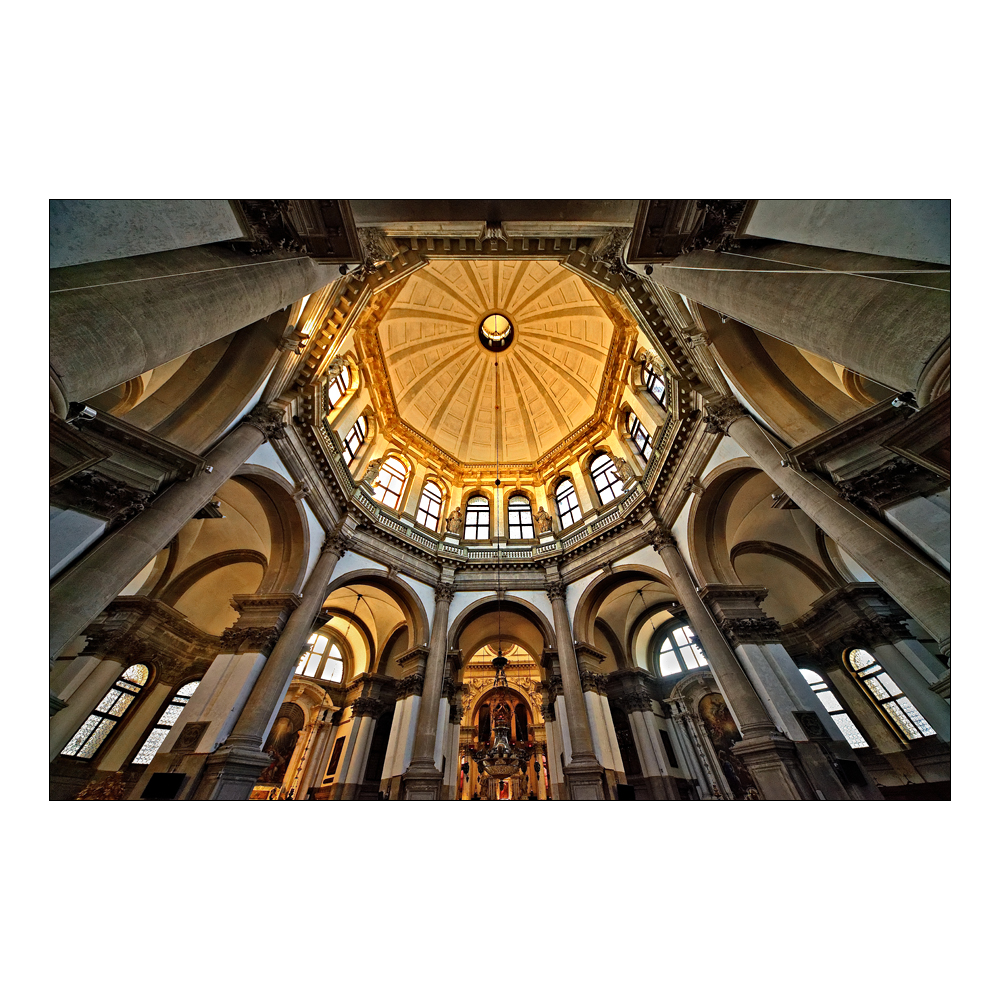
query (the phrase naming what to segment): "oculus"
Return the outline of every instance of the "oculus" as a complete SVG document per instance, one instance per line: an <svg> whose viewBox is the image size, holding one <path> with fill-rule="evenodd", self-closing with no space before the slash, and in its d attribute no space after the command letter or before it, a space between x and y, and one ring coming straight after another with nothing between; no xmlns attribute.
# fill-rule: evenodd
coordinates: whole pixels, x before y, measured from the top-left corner
<svg viewBox="0 0 1000 1000"><path fill-rule="evenodd" d="M487 350L498 353L510 347L513 342L514 329L511 321L505 316L499 313L492 313L484 318L479 327L478 335L480 341Z"/></svg>

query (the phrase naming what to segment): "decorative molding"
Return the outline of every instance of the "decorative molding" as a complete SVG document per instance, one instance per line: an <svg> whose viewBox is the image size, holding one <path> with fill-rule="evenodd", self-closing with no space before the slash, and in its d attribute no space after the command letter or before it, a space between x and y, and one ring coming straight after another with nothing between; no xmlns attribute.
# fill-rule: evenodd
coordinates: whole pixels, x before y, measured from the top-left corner
<svg viewBox="0 0 1000 1000"><path fill-rule="evenodd" d="M435 598L437 602L443 602L450 605L456 593L456 587L452 584L440 583L434 587Z"/></svg>
<svg viewBox="0 0 1000 1000"><path fill-rule="evenodd" d="M565 602L567 589L566 584L560 581L553 581L546 584L545 589L546 595L550 602L560 601Z"/></svg>
<svg viewBox="0 0 1000 1000"><path fill-rule="evenodd" d="M615 227L593 240L587 252L593 261L604 264L609 272L616 274L623 273L626 269L623 259L624 249L632 234L631 228L621 227Z"/></svg>
<svg viewBox="0 0 1000 1000"><path fill-rule="evenodd" d="M284 412L279 408L260 401L244 418L243 423L258 429L264 436L268 440L283 433L284 425Z"/></svg>
<svg viewBox="0 0 1000 1000"><path fill-rule="evenodd" d="M793 711L792 714L799 723L803 731L809 740L830 740L831 738L816 713L812 711Z"/></svg>
<svg viewBox="0 0 1000 1000"><path fill-rule="evenodd" d="M231 627L224 630L220 638L221 651L232 653L241 652L260 652L269 655L281 633L281 628L277 626L266 627Z"/></svg>
<svg viewBox="0 0 1000 1000"><path fill-rule="evenodd" d="M182 729L170 752L190 752L195 750L209 726L209 721L188 722Z"/></svg>
<svg viewBox="0 0 1000 1000"><path fill-rule="evenodd" d="M722 618L718 626L732 645L747 644L761 645L771 643L781 643L784 637L780 624L774 619L767 616L758 617Z"/></svg>
<svg viewBox="0 0 1000 1000"><path fill-rule="evenodd" d="M360 717L369 716L375 718L382 714L387 706L378 698L366 696L361 696L354 700L351 704L352 713L353 717Z"/></svg>
<svg viewBox="0 0 1000 1000"><path fill-rule="evenodd" d="M737 419L743 416L747 416L748 412L735 397L730 396L713 403L705 403L703 421L712 433L728 435L730 425Z"/></svg>
<svg viewBox="0 0 1000 1000"><path fill-rule="evenodd" d="M705 487L701 484L696 476L690 476L682 488L683 491L690 493L698 497L703 496L705 492Z"/></svg>
<svg viewBox="0 0 1000 1000"><path fill-rule="evenodd" d="M583 669L579 671L582 687L584 692L591 691L603 695L607 693L607 675L594 671Z"/></svg>

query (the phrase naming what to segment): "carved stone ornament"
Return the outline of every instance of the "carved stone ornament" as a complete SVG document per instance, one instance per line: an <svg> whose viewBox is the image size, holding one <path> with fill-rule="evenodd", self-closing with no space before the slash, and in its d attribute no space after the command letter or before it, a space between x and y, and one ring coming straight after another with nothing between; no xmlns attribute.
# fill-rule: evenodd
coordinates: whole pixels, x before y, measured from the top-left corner
<svg viewBox="0 0 1000 1000"><path fill-rule="evenodd" d="M943 479L930 471L919 467L905 458L897 458L876 469L836 484L839 494L846 500L877 514L887 507L913 496L938 490L945 484Z"/></svg>
<svg viewBox="0 0 1000 1000"><path fill-rule="evenodd" d="M450 604L454 597L456 591L454 586L450 584L439 584L435 586L435 595L436 601Z"/></svg>
<svg viewBox="0 0 1000 1000"><path fill-rule="evenodd" d="M241 199L238 203L243 216L250 244L239 242L233 245L238 249L244 249L252 256L267 255L276 251L305 252L306 247L291 221L289 213L290 205L289 200L277 199Z"/></svg>
<svg viewBox="0 0 1000 1000"><path fill-rule="evenodd" d="M52 500L63 502L71 508L108 520L108 531L113 530L145 509L153 497L152 493L135 489L91 471L83 471L58 484L52 493Z"/></svg>
<svg viewBox="0 0 1000 1000"><path fill-rule="evenodd" d="M647 530L647 537L652 548L657 552L666 545L677 549L677 541L674 535L670 530L659 525L655 524Z"/></svg>
<svg viewBox="0 0 1000 1000"><path fill-rule="evenodd" d="M633 470L629 462L623 456L612 456L612 461L616 468L620 478L624 484L635 478Z"/></svg>
<svg viewBox="0 0 1000 1000"><path fill-rule="evenodd" d="M631 228L623 227L615 227L594 240L591 244L588 251L590 257L594 260L604 263L614 274L625 270L622 258L625 246L631 235Z"/></svg>
<svg viewBox="0 0 1000 1000"><path fill-rule="evenodd" d="M566 596L566 584L560 581L547 583L545 589L546 595L550 602L561 601L565 602Z"/></svg>
<svg viewBox="0 0 1000 1000"><path fill-rule="evenodd" d="M377 698L363 696L356 699L351 705L352 712L354 717L370 716L374 718L380 715L384 711L385 706L381 700Z"/></svg>
<svg viewBox="0 0 1000 1000"><path fill-rule="evenodd" d="M720 628L730 642L735 645L744 644L758 644L781 643L784 637L781 627L777 621L767 616L727 619L720 621Z"/></svg>
<svg viewBox="0 0 1000 1000"><path fill-rule="evenodd" d="M329 363L327 367L327 374L330 379L336 379L348 366L348 359L341 356L335 356Z"/></svg>
<svg viewBox="0 0 1000 1000"><path fill-rule="evenodd" d="M663 378L664 374L664 369L658 357L648 350L641 350L636 357L634 362L638 368L651 370L656 375Z"/></svg>
<svg viewBox="0 0 1000 1000"><path fill-rule="evenodd" d="M209 725L208 721L189 722L184 726L173 747L171 752L184 752L193 751L198 745Z"/></svg>
<svg viewBox="0 0 1000 1000"><path fill-rule="evenodd" d="M247 415L244 419L244 423L261 431L266 440L277 436L283 432L284 424L284 415L281 409L262 402L256 405Z"/></svg>
<svg viewBox="0 0 1000 1000"><path fill-rule="evenodd" d="M378 458L374 458L368 463L368 467L365 471L365 474L361 477L361 481L367 486L374 486L379 473L382 469L382 463L384 459Z"/></svg>
<svg viewBox="0 0 1000 1000"><path fill-rule="evenodd" d="M321 550L321 554L334 553L338 560L349 549L349 541L341 535L334 535L326 540L323 545Z"/></svg>
<svg viewBox="0 0 1000 1000"><path fill-rule="evenodd" d="M460 531L462 523L462 513L460 507L456 507L446 519L446 530L451 533L456 534Z"/></svg>
<svg viewBox="0 0 1000 1000"><path fill-rule="evenodd" d="M642 712L651 710L651 702L648 696L643 693L635 691L622 695L617 701L620 708L627 714L638 711Z"/></svg>
<svg viewBox="0 0 1000 1000"><path fill-rule="evenodd" d="M399 251L397 244L381 229L377 227L361 227L357 229L362 255L362 269L365 273L369 273L377 269L383 263L392 259Z"/></svg>
<svg viewBox="0 0 1000 1000"><path fill-rule="evenodd" d="M584 692L591 691L600 694L605 694L607 689L607 676L598 672L580 669L580 679Z"/></svg>
<svg viewBox="0 0 1000 1000"><path fill-rule="evenodd" d="M911 638L912 636L902 623L894 623L887 620L875 620L865 619L854 622L839 642L843 644L844 642L866 648L882 645L891 645L901 638Z"/></svg>
<svg viewBox="0 0 1000 1000"><path fill-rule="evenodd" d="M282 350L291 351L297 355L301 354L309 339L309 335L301 331L292 328L285 333L279 342L279 346Z"/></svg>
<svg viewBox="0 0 1000 1000"><path fill-rule="evenodd" d="M412 695L417 695L421 694L423 685L423 674L418 672L403 678L398 681L395 693L396 701L401 700Z"/></svg>
<svg viewBox="0 0 1000 1000"><path fill-rule="evenodd" d="M829 740L830 737L816 713L811 711L793 711L793 715L799 723L807 738L811 740Z"/></svg>
<svg viewBox="0 0 1000 1000"><path fill-rule="evenodd" d="M683 491L691 493L699 497L704 495L705 489L695 476L691 476L683 486Z"/></svg>
<svg viewBox="0 0 1000 1000"><path fill-rule="evenodd" d="M270 652L281 633L280 627L260 627L228 628L223 631L220 640L221 648L227 652Z"/></svg>
<svg viewBox="0 0 1000 1000"><path fill-rule="evenodd" d="M542 703L541 710L542 719L546 722L555 722L555 707L553 703L547 701Z"/></svg>
<svg viewBox="0 0 1000 1000"><path fill-rule="evenodd" d="M540 507L534 514L533 519L539 533L546 532L551 529L552 519L551 515L549 515L544 507Z"/></svg>
<svg viewBox="0 0 1000 1000"><path fill-rule="evenodd" d="M128 633L115 632L115 633L100 633L89 638L83 655L92 656L99 655L107 659L116 659L127 664L142 662L148 665L153 658L152 651L145 643Z"/></svg>
<svg viewBox="0 0 1000 1000"><path fill-rule="evenodd" d="M716 403L704 405L705 414L703 421L713 433L728 435L728 429L735 420L742 416L746 416L748 412L734 396L724 398Z"/></svg>

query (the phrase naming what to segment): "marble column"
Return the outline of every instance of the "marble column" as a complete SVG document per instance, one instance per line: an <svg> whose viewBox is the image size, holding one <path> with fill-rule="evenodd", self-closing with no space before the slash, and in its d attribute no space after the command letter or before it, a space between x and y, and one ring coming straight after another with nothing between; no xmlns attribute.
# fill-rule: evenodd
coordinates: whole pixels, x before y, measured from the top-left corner
<svg viewBox="0 0 1000 1000"><path fill-rule="evenodd" d="M455 588L449 583L441 583L435 587L435 606L425 674L418 712L412 760L403 777L403 798L415 800L435 800L440 798L443 774L435 764L437 733L447 648L448 615Z"/></svg>
<svg viewBox="0 0 1000 1000"><path fill-rule="evenodd" d="M601 800L605 797L602 780L603 770L595 754L566 602L566 585L560 581L553 581L546 585L546 593L552 606L569 736L569 758L563 768L570 799Z"/></svg>
<svg viewBox="0 0 1000 1000"><path fill-rule="evenodd" d="M209 469L189 480L172 484L131 520L96 544L81 560L60 576L50 589L50 663L127 585L176 535L266 440L282 432L283 414L278 408L260 403L206 455Z"/></svg>
<svg viewBox="0 0 1000 1000"><path fill-rule="evenodd" d="M343 781L339 783L341 787L333 796L338 799L351 800L356 799L359 786L362 782L374 730L375 718L384 708L381 702L374 698L364 696L356 699L352 704L353 717L356 721L357 734Z"/></svg>
<svg viewBox="0 0 1000 1000"><path fill-rule="evenodd" d="M154 368L226 336L288 306L340 278L336 266L316 264L311 258L277 253L256 260L226 247L211 245L72 266L50 272L50 360L54 384L66 403L85 400Z"/></svg>
<svg viewBox="0 0 1000 1000"><path fill-rule="evenodd" d="M740 322L900 391L914 391L922 402L934 398L950 385L950 275L938 265L794 244L778 244L755 250L725 253L701 250L681 257L671 265L655 267L654 279L672 290ZM883 273L893 270L926 272L922 274ZM884 272L870 277L848 272ZM768 273L780 270L797 273Z"/></svg>
<svg viewBox="0 0 1000 1000"><path fill-rule="evenodd" d="M822 483L783 464L784 448L763 430L734 397L727 397L718 403L706 405L705 422L713 431L731 436L753 460L816 524L865 569L867 573L911 615L919 621L940 646L945 656L950 651L950 583L943 571L918 554L890 528L879 524L866 517L855 507L837 496L831 485L828 492Z"/></svg>
<svg viewBox="0 0 1000 1000"><path fill-rule="evenodd" d="M291 614L260 673L235 725L224 743L208 758L204 776L195 797L202 799L243 800L248 797L257 778L271 758L261 750L323 603L333 571L348 543L344 536L338 534L326 542L303 590L300 602Z"/></svg>
<svg viewBox="0 0 1000 1000"><path fill-rule="evenodd" d="M813 797L797 759L794 743L779 733L713 616L699 595L672 533L656 525L650 532L651 545L659 552L679 598L700 641L720 689L743 736L743 740L734 746L734 752L743 757L764 799L809 799Z"/></svg>
<svg viewBox="0 0 1000 1000"><path fill-rule="evenodd" d="M669 794L664 774L654 749L645 716L649 709L649 700L647 696L636 691L619 698L619 704L628 716L643 773L651 798L655 800L677 799L679 796L674 787L673 794Z"/></svg>
<svg viewBox="0 0 1000 1000"><path fill-rule="evenodd" d="M314 737L298 783L294 793L295 800L306 800L309 795L309 790L317 785L322 778L322 769L330 759L335 731L332 721L336 710L330 709L321 709L315 723Z"/></svg>

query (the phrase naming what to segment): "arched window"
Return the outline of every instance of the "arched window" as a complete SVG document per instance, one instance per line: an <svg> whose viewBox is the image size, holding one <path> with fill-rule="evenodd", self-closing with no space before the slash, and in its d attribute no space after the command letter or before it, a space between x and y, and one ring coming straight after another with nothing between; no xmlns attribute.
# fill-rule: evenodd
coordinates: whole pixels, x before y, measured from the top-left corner
<svg viewBox="0 0 1000 1000"><path fill-rule="evenodd" d="M337 643L324 633L318 632L311 635L307 644L309 648L302 656L296 668L296 673L339 683L343 677L344 662L342 652Z"/></svg>
<svg viewBox="0 0 1000 1000"><path fill-rule="evenodd" d="M142 664L133 664L124 671L61 752L62 755L90 760L139 695L149 676L148 668Z"/></svg>
<svg viewBox="0 0 1000 1000"><path fill-rule="evenodd" d="M510 498L508 505L508 539L526 539L534 537L531 507L528 498L520 495L516 495Z"/></svg>
<svg viewBox="0 0 1000 1000"><path fill-rule="evenodd" d="M564 529L582 519L581 513L577 497L572 481L567 477L557 483L555 494L556 508L559 519L560 527Z"/></svg>
<svg viewBox="0 0 1000 1000"><path fill-rule="evenodd" d="M624 492L624 487L615 465L607 453L599 453L591 463L590 470L592 479L602 506L610 502Z"/></svg>
<svg viewBox="0 0 1000 1000"><path fill-rule="evenodd" d="M199 685L200 681L194 681L182 686L173 696L154 726L141 748L132 761L133 764L148 764L153 758L178 718L182 711Z"/></svg>
<svg viewBox="0 0 1000 1000"><path fill-rule="evenodd" d="M360 416L352 427L344 441L343 461L349 465L357 455L366 437L368 426L368 419L363 415Z"/></svg>
<svg viewBox="0 0 1000 1000"><path fill-rule="evenodd" d="M817 696L847 740L852 748L863 748L869 745L822 677L811 669L801 668L800 672Z"/></svg>
<svg viewBox="0 0 1000 1000"><path fill-rule="evenodd" d="M394 509L398 509L400 500L408 474L407 470L400 459L392 455L383 462L374 490L374 499Z"/></svg>
<svg viewBox="0 0 1000 1000"><path fill-rule="evenodd" d="M879 663L867 650L856 648L848 653L846 659L851 670L870 696L892 720L908 740L912 740L932 735L936 732L916 709Z"/></svg>
<svg viewBox="0 0 1000 1000"><path fill-rule="evenodd" d="M422 492L417 513L416 522L433 531L437 531L442 507L443 497L441 490L434 482L427 482Z"/></svg>
<svg viewBox="0 0 1000 1000"><path fill-rule="evenodd" d="M651 456L651 441L649 433L634 413L629 413L626 424L628 433L638 453L647 462Z"/></svg>
<svg viewBox="0 0 1000 1000"><path fill-rule="evenodd" d="M490 525L490 510L488 500L480 496L473 496L468 501L466 511L464 538L468 540L478 540L489 539Z"/></svg>
<svg viewBox="0 0 1000 1000"><path fill-rule="evenodd" d="M337 376L330 380L328 391L329 405L331 409L336 406L349 390L351 383L351 377L349 368L345 365Z"/></svg>
<svg viewBox="0 0 1000 1000"><path fill-rule="evenodd" d="M651 367L647 364L643 365L644 380L646 387L653 396L662 407L666 408L666 395L664 379Z"/></svg>
<svg viewBox="0 0 1000 1000"><path fill-rule="evenodd" d="M661 677L704 667L709 665L698 642L698 638L688 625L672 628L663 639L657 657L657 666Z"/></svg>

